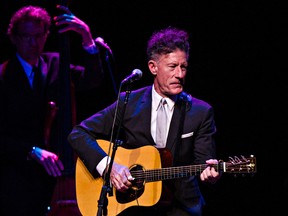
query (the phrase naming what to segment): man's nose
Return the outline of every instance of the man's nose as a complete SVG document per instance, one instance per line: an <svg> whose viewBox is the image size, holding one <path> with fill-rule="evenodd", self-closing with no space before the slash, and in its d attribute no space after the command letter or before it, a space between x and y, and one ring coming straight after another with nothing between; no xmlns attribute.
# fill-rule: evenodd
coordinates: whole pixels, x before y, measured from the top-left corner
<svg viewBox="0 0 288 216"><path fill-rule="evenodd" d="M184 78L186 74L186 72L182 70L182 68L181 67L177 67L176 72L176 76L180 78Z"/></svg>

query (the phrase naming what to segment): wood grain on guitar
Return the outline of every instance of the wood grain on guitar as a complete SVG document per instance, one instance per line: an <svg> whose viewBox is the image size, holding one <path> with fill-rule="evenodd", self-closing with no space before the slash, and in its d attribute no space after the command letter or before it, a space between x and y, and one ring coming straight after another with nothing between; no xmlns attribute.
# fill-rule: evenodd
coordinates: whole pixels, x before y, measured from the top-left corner
<svg viewBox="0 0 288 216"><path fill-rule="evenodd" d="M126 149L122 147L118 148L115 158L115 162L125 165L130 168L130 172L135 179L133 182L133 187L124 193L118 192L113 187L113 194L107 197L108 201L107 212L108 210L108 216L114 216L120 213L124 210L132 206L150 206L154 205L160 201L162 190L162 181L172 179L187 177L199 174L207 167L207 164L191 165L175 167L163 167L163 161L161 161L161 155L164 153L152 146L148 145L135 149ZM95 216L97 212L97 204L103 184L104 183L102 178L94 178L86 168L82 162L78 157L76 164L76 196L79 208L83 216ZM242 156L240 157L230 157L228 162L220 161L218 165L213 165L216 170L227 173L241 174L256 172L256 158L253 156L246 158ZM98 143L107 153L109 149L109 142L105 140L97 140ZM166 155L168 150L164 152Z"/></svg>

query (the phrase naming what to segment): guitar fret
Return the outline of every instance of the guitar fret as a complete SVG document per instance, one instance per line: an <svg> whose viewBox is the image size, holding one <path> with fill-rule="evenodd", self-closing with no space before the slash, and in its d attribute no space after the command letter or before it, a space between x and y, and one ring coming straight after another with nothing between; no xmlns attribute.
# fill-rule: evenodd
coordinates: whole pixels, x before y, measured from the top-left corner
<svg viewBox="0 0 288 216"><path fill-rule="evenodd" d="M187 166L176 167L172 167L159 169L150 170L140 171L141 174L139 174L139 171L133 172L132 171L132 176L136 177L134 178L139 178L141 175L140 179L145 179L146 182L150 182L164 180L165 180L186 177L199 174L207 167L206 163L201 165Z"/></svg>
<svg viewBox="0 0 288 216"><path fill-rule="evenodd" d="M202 164L198 165L191 165L176 167L170 167L158 169L148 170L143 170L131 171L131 173L134 178L142 180L146 182L152 182L171 179L187 177L199 174L209 165L206 164ZM239 171L233 168L239 166L239 164L234 165L230 163L222 162L222 163L211 165L216 171L221 170L224 172L229 172L240 173L244 171L240 169L240 168L245 169L247 173L249 167L252 171L256 170L251 168L249 166L248 168L244 166L239 168Z"/></svg>

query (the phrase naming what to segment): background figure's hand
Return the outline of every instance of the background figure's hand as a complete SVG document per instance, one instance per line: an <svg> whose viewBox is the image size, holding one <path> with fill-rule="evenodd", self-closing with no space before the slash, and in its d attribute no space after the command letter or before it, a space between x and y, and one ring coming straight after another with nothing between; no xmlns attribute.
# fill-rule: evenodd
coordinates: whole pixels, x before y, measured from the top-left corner
<svg viewBox="0 0 288 216"><path fill-rule="evenodd" d="M114 162L112 168L110 176L111 182L116 189L123 192L127 190L133 184L129 181L133 180L133 177L132 177L128 168L128 167L120 165Z"/></svg>
<svg viewBox="0 0 288 216"><path fill-rule="evenodd" d="M54 17L53 20L55 21L55 25L61 28L57 31L60 33L66 32L71 30L76 32L83 36L82 37L83 45L88 46L92 44L93 40L90 30L89 26L84 22L75 16L69 9L70 8L61 5L57 5L56 8L61 10L65 13Z"/></svg>
<svg viewBox="0 0 288 216"><path fill-rule="evenodd" d="M63 164L56 154L53 153L42 149L37 147L34 147L33 151L31 152L30 157L34 159L45 168L46 172L51 176L58 177L62 175L61 171L65 170L64 169L64 165Z"/></svg>
<svg viewBox="0 0 288 216"><path fill-rule="evenodd" d="M206 166L208 167L204 170L202 172L200 175L200 179L205 182L208 182L213 184L217 182L216 181L221 177L221 174L215 170L215 168L211 166ZM210 159L205 162L209 165L218 164L218 160L214 159Z"/></svg>

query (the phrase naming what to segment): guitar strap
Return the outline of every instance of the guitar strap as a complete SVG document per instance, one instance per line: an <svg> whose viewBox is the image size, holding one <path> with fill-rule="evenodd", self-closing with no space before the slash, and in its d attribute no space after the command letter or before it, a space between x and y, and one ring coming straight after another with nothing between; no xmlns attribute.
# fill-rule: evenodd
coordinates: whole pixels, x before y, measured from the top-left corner
<svg viewBox="0 0 288 216"><path fill-rule="evenodd" d="M180 147L181 149L182 142L181 135L183 134L183 130L185 117L186 110L191 109L192 103L192 101L191 96L186 94L187 93L182 92L179 96L179 101L180 109L180 115L179 122L180 122L177 135L177 143L175 147L174 164L175 165L177 165L179 161L178 162Z"/></svg>

